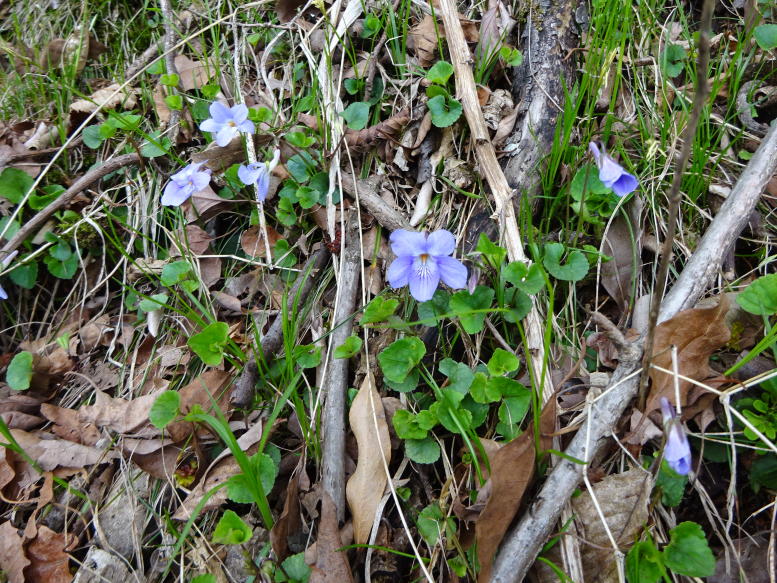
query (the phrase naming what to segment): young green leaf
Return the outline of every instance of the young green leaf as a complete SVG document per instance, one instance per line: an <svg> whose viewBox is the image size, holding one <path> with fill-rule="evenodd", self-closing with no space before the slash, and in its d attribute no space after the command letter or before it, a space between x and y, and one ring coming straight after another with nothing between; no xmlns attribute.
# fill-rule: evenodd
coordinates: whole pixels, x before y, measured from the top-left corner
<svg viewBox="0 0 777 583"><path fill-rule="evenodd" d="M170 287L184 280L192 269L191 264L187 261L183 260L179 260L167 264L163 267L160 278L161 282L164 286Z"/></svg>
<svg viewBox="0 0 777 583"><path fill-rule="evenodd" d="M149 412L149 422L159 429L164 429L177 416L180 405L180 395L177 391L167 390L160 394L154 402Z"/></svg>
<svg viewBox="0 0 777 583"><path fill-rule="evenodd" d="M419 514L417 521L418 532L430 546L434 546L441 536L449 537L455 534L456 524L454 519L444 515L438 503L435 502L424 508Z"/></svg>
<svg viewBox="0 0 777 583"><path fill-rule="evenodd" d="M369 302L365 308L360 321L362 325L384 321L390 316L394 314L399 304L398 299L387 299L381 296L376 296L373 300Z"/></svg>
<svg viewBox="0 0 777 583"><path fill-rule="evenodd" d="M6 373L6 382L12 390L19 391L29 389L31 380L33 373L33 354L27 351L22 351L14 356L8 366Z"/></svg>
<svg viewBox="0 0 777 583"><path fill-rule="evenodd" d="M24 197L31 188L34 181L28 174L17 168L6 167L0 175L0 196L14 204L18 204Z"/></svg>
<svg viewBox="0 0 777 583"><path fill-rule="evenodd" d="M475 250L480 253L487 262L494 268L501 266L507 254L506 250L492 242L485 233L481 233Z"/></svg>
<svg viewBox="0 0 777 583"><path fill-rule="evenodd" d="M335 348L334 354L334 358L339 359L350 358L359 353L363 343L361 338L355 335L351 335L345 340L343 344Z"/></svg>
<svg viewBox="0 0 777 583"><path fill-rule="evenodd" d="M427 106L431 116L432 124L440 128L448 127L457 121L463 112L462 104L458 101L449 96L438 95L427 100Z"/></svg>
<svg viewBox="0 0 777 583"><path fill-rule="evenodd" d="M664 506L671 507L678 506L682 500L685 487L688 481L687 475L681 475L676 473L668 464L664 458L661 464L659 472L655 482L654 488L661 493L661 501Z"/></svg>
<svg viewBox="0 0 777 583"><path fill-rule="evenodd" d="M321 362L321 348L314 344L309 344L296 347L294 353L294 357L298 366L302 368L314 368Z"/></svg>
<svg viewBox="0 0 777 583"><path fill-rule="evenodd" d="M21 265L9 273L10 279L17 285L25 289L31 289L34 287L37 280L38 272L38 265L36 262L32 262L25 265Z"/></svg>
<svg viewBox="0 0 777 583"><path fill-rule="evenodd" d="M578 250L570 250L566 264L561 265L561 260L565 250L565 246L560 243L549 243L545 245L545 252L543 260L545 268L551 275L557 279L565 281L576 282L582 280L588 272L589 266L588 262L584 254Z"/></svg>
<svg viewBox="0 0 777 583"><path fill-rule="evenodd" d="M392 423L395 429L397 436L401 439L410 439L421 440L427 437L428 430L421 427L415 415L404 409L398 409L395 413L392 419Z"/></svg>
<svg viewBox="0 0 777 583"><path fill-rule="evenodd" d="M252 536L252 530L233 510L226 510L217 524L213 534L213 542L223 544L240 544L248 542Z"/></svg>
<svg viewBox="0 0 777 583"><path fill-rule="evenodd" d="M764 24L757 26L754 30L754 37L758 45L765 50L771 50L777 48L777 24Z"/></svg>
<svg viewBox="0 0 777 583"><path fill-rule="evenodd" d="M474 379L470 388L470 394L476 403L486 404L495 402L501 399L502 395L497 384L492 382L484 373L480 372L475 374Z"/></svg>
<svg viewBox="0 0 777 583"><path fill-rule="evenodd" d="M78 256L72 253L64 260L56 258L52 252L57 248L52 248L47 256L45 256L43 260L51 274L56 277L62 279L72 279L78 268Z"/></svg>
<svg viewBox="0 0 777 583"><path fill-rule="evenodd" d="M204 363L210 366L217 366L221 364L224 354L224 349L227 343L229 327L225 322L215 322L205 327L200 333L191 336L187 341L187 344Z"/></svg>
<svg viewBox="0 0 777 583"><path fill-rule="evenodd" d="M405 337L394 342L381 352L378 356L378 360L385 377L389 380L398 383L402 383L406 378L410 372L421 360L426 352L426 348L423 342L417 337Z"/></svg>
<svg viewBox="0 0 777 583"><path fill-rule="evenodd" d="M466 290L459 291L452 295L450 301L450 308L452 312L458 316L465 331L470 334L474 334L479 332L483 329L486 313L491 307L495 291L484 286L477 286L473 294L471 294ZM477 310L477 313L472 313Z"/></svg>
<svg viewBox="0 0 777 583"><path fill-rule="evenodd" d="M627 581L630 583L656 583L661 577L664 571L662 558L652 541L647 540L638 542L631 548L626 557L625 568Z"/></svg>
<svg viewBox="0 0 777 583"><path fill-rule="evenodd" d="M100 147L104 140L100 132L100 125L92 125L87 127L82 131L83 141L84 145L91 149L96 149Z"/></svg>
<svg viewBox="0 0 777 583"><path fill-rule="evenodd" d="M180 79L179 75L175 74L162 74L159 80L161 84L166 86L173 87L178 86Z"/></svg>
<svg viewBox="0 0 777 583"><path fill-rule="evenodd" d="M417 308L419 320L425 325L431 327L436 327L442 319L441 317L449 311L450 292L442 289L438 289L433 296L431 300L424 302L418 304Z"/></svg>
<svg viewBox="0 0 777 583"><path fill-rule="evenodd" d="M202 574L194 577L191 581L191 583L217 583L215 576L211 574Z"/></svg>
<svg viewBox="0 0 777 583"><path fill-rule="evenodd" d="M741 307L748 312L756 315L767 316L777 313L777 273L773 273L759 278L754 281L743 291L737 295L736 300Z"/></svg>
<svg viewBox="0 0 777 583"><path fill-rule="evenodd" d="M405 453L409 459L417 463L428 464L435 463L440 457L440 448L436 441L430 437L421 440L409 439L405 441Z"/></svg>
<svg viewBox="0 0 777 583"><path fill-rule="evenodd" d="M508 264L502 271L502 275L505 280L527 294L533 295L539 292L545 286L545 280L541 266L537 262L528 267L525 263L516 261Z"/></svg>
<svg viewBox="0 0 777 583"><path fill-rule="evenodd" d="M517 370L520 365L519 359L512 353L500 348L497 348L492 355L487 364L488 371L493 376L501 376L514 371Z"/></svg>
<svg viewBox="0 0 777 583"><path fill-rule="evenodd" d="M680 74L683 70L684 66L683 63L686 57L686 50L682 45L668 44L660 56L660 67L668 77L673 78Z"/></svg>
<svg viewBox="0 0 777 583"><path fill-rule="evenodd" d="M303 132L289 132L284 135L284 137L289 144L297 148L307 148L311 146L315 143L315 138L308 136Z"/></svg>
<svg viewBox="0 0 777 583"><path fill-rule="evenodd" d="M716 564L714 555L710 549L703 531L700 525L694 522L682 522L670 531L670 543L663 549L663 556L665 565L676 573L693 577L708 577L714 573Z"/></svg>
<svg viewBox="0 0 777 583"><path fill-rule="evenodd" d="M436 83L440 85L445 85L454 71L453 66L449 63L443 60L440 60L429 69L426 74L426 79L432 83Z"/></svg>
<svg viewBox="0 0 777 583"><path fill-rule="evenodd" d="M283 580L279 578L273 579L276 581L286 581L287 576L290 583L308 583L311 573L311 569L305 562L304 553L300 553L287 557L281 564L284 576Z"/></svg>
<svg viewBox="0 0 777 583"><path fill-rule="evenodd" d="M139 302L139 308L146 312L150 312L154 310L159 309L163 306L166 305L169 298L167 294L162 293L158 294L154 294L148 298L144 299Z"/></svg>
<svg viewBox="0 0 777 583"><path fill-rule="evenodd" d="M354 102L349 105L340 115L344 118L349 128L355 130L359 130L363 129L368 125L370 105L366 102Z"/></svg>

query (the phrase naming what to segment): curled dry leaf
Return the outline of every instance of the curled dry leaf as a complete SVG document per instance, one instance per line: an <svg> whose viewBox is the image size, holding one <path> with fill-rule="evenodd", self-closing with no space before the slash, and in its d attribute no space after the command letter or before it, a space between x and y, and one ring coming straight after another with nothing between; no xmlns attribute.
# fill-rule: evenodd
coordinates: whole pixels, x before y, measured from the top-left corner
<svg viewBox="0 0 777 583"><path fill-rule="evenodd" d="M653 354L653 364L672 371L672 346L677 346L677 364L679 374L701 382L719 375L710 368L709 361L711 354L726 344L732 335L725 322L729 301L725 294L720 296L719 304L711 308L695 308L683 311L656 327ZM650 375L651 385L645 413L659 409L661 397L666 397L670 402L675 403L675 380L673 375L651 368ZM693 390L693 397L689 396L694 386L691 382L678 379L681 405L685 407L693 404L703 393Z"/></svg>
<svg viewBox="0 0 777 583"><path fill-rule="evenodd" d="M475 534L478 558L481 566L478 583L489 582L494 556L502 539L518 510L524 495L534 476L536 460L533 423L518 437L500 448L493 454L489 453L491 475L483 487L490 488L490 495L475 525ZM553 432L555 425L556 403L552 398L542 411L540 420L541 446L544 450L551 446L551 437L546 437Z"/></svg>
<svg viewBox="0 0 777 583"><path fill-rule="evenodd" d="M95 391L95 405L81 406L78 412L78 419L80 423L86 424L90 423L98 427L122 434L131 434L148 423L148 416L150 409L157 397L162 392L161 390L130 400L112 397L101 391Z"/></svg>
<svg viewBox="0 0 777 583"><path fill-rule="evenodd" d="M210 61L194 61L183 55L177 55L174 60L175 67L178 72L180 84L184 91L189 91L193 89L199 89L215 76L218 69Z"/></svg>
<svg viewBox="0 0 777 583"><path fill-rule="evenodd" d="M73 578L69 570L69 562L70 556L64 552L67 542L66 535L55 532L45 526L39 526L37 530L37 536L27 545L26 554L31 563L24 570L25 580L29 582L64 583L70 583Z"/></svg>
<svg viewBox="0 0 777 583"><path fill-rule="evenodd" d="M23 540L16 529L9 520L0 525L0 566L8 579L8 583L25 583L24 573L24 569L31 564L30 560L25 556L23 545Z"/></svg>
<svg viewBox="0 0 777 583"><path fill-rule="evenodd" d="M250 257L263 257L265 253L265 247L264 238L259 225L255 225L245 230L241 235L240 243L243 251ZM266 228L267 234L267 238L271 247L274 248L275 244L282 238L281 234L271 226L267 224Z"/></svg>
<svg viewBox="0 0 777 583"><path fill-rule="evenodd" d="M358 153L363 153L372 149L380 142L387 140L394 140L411 119L410 108L406 107L387 119L375 125L359 130L346 129L345 136L345 141L352 150ZM318 122L315 117L308 114L299 114L298 120L311 129L317 130Z"/></svg>
<svg viewBox="0 0 777 583"><path fill-rule="evenodd" d="M19 444L32 459L46 472L58 468L80 468L106 462L117 457L117 452L83 445L69 441L58 439L43 439L38 435L19 430L11 430L12 434Z"/></svg>
<svg viewBox="0 0 777 583"><path fill-rule="evenodd" d="M84 445L91 446L95 445L101 436L95 425L79 421L78 411L71 409L55 406L47 403L43 403L40 408L41 412L46 418L53 423L51 430L54 434L63 439Z"/></svg>
<svg viewBox="0 0 777 583"><path fill-rule="evenodd" d="M603 237L602 252L614 259L601 263L601 280L604 287L617 304L622 314L626 312L633 298L634 287L632 283L635 267L635 259L640 257L642 237L640 231L640 218L643 204L641 197L635 197L632 202L628 203L626 212L618 214L611 222Z"/></svg>
<svg viewBox="0 0 777 583"><path fill-rule="evenodd" d="M621 551L625 553L637 538L643 527L648 521L648 511L653 482L652 475L639 467L626 472L607 476L602 480L592 486L593 493L597 500L603 516ZM579 533L589 544L581 545L581 551L585 580L594 583L616 583L619 579L612 545L589 491L585 491L581 496L572 499L572 505L576 516Z"/></svg>
<svg viewBox="0 0 777 583"><path fill-rule="evenodd" d="M345 552L337 550L343 546L338 527L335 505L329 493L323 492L321 500L321 516L318 530L316 562L312 569L310 583L353 583L353 576Z"/></svg>
<svg viewBox="0 0 777 583"><path fill-rule="evenodd" d="M445 34L443 25L440 21L435 27L435 21L431 15L426 15L419 23L411 28L408 33L408 46L414 53L422 67L426 67L438 59L438 41L437 32L444 38ZM478 42L479 38L479 34L478 25L474 22L466 19L461 15L458 16L464 32L465 38L469 43Z"/></svg>
<svg viewBox="0 0 777 583"><path fill-rule="evenodd" d="M391 459L391 445L389 431L381 398L374 386L374 377L368 372L351 406L349 413L349 422L358 445L358 454L356 470L347 482L346 495L353 519L355 543L364 544L368 542L377 509L387 483L387 478L384 466L389 464Z"/></svg>
<svg viewBox="0 0 777 583"><path fill-rule="evenodd" d="M283 560L289 555L288 540L289 535L297 532L301 524L300 519L299 482L300 473L305 471L304 468L305 456L301 456L293 475L287 484L286 494L283 509L281 514L278 518L270 532L270 540L274 551L279 561Z"/></svg>
<svg viewBox="0 0 777 583"><path fill-rule="evenodd" d="M115 109L121 105L123 110L131 110L137 105L136 90L131 88L125 88L119 91L120 87L119 83L113 83L107 87L97 90L87 99L78 100L72 103L70 107L71 112L91 113L100 109Z"/></svg>

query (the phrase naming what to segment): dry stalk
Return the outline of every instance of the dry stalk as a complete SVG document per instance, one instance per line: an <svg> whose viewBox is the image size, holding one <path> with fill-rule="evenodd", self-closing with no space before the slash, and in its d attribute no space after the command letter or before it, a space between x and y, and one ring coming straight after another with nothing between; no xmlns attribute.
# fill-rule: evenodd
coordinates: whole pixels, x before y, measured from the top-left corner
<svg viewBox="0 0 777 583"><path fill-rule="evenodd" d="M341 260L337 285L338 291L327 352L328 358L326 374L322 383L322 393L324 400L324 406L322 424L322 479L324 490L330 494L337 508L338 519L343 521L345 513L345 484L344 467L345 445L345 404L348 385L349 359L334 357L335 348L343 344L352 333L354 313L360 285L362 263L361 258L361 247L357 217L353 217L345 238L346 244Z"/></svg>

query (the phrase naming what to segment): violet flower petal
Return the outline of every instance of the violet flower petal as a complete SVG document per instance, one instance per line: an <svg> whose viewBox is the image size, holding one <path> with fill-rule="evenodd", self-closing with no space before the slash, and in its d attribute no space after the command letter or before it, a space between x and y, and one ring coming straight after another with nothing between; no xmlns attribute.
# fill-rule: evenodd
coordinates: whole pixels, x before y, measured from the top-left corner
<svg viewBox="0 0 777 583"><path fill-rule="evenodd" d="M252 163L245 165L240 165L237 172L238 176L242 183L248 186L253 185L259 177L261 172L261 168L259 163Z"/></svg>
<svg viewBox="0 0 777 583"><path fill-rule="evenodd" d="M467 268L458 260L452 257L446 256L437 256L436 258L441 281L453 289L462 289L467 287Z"/></svg>
<svg viewBox="0 0 777 583"><path fill-rule="evenodd" d="M446 256L450 255L454 252L456 245L455 237L449 231L441 229L431 233L427 239L427 245L428 253L436 257L439 256Z"/></svg>
<svg viewBox="0 0 777 583"><path fill-rule="evenodd" d="M392 288L400 288L408 285L414 261L414 257L407 255L396 258L392 263L391 263L387 271L387 279Z"/></svg>
<svg viewBox="0 0 777 583"><path fill-rule="evenodd" d="M8 295L7 293L1 285L0 286L0 300L6 300L8 299Z"/></svg>
<svg viewBox="0 0 777 583"><path fill-rule="evenodd" d="M200 123L199 128L201 131L215 133L219 131L223 124L217 123L214 119L210 118Z"/></svg>
<svg viewBox="0 0 777 583"><path fill-rule="evenodd" d="M624 171L622 175L610 186L617 196L622 197L632 192L638 187L638 179L629 173Z"/></svg>
<svg viewBox="0 0 777 583"><path fill-rule="evenodd" d="M390 242L392 250L397 257L406 256L417 256L428 252L427 241L423 233L410 231L399 229L391 233Z"/></svg>
<svg viewBox="0 0 777 583"><path fill-rule="evenodd" d="M166 186L160 203L165 206L179 206L185 202L192 195L192 191L186 187L180 186L171 180Z"/></svg>
<svg viewBox="0 0 777 583"><path fill-rule="evenodd" d="M220 125L229 122L233 118L231 110L218 101L213 101L209 107L209 112L213 121Z"/></svg>
<svg viewBox="0 0 777 583"><path fill-rule="evenodd" d="M216 142L218 146L223 147L227 146L238 133L238 129L232 125L226 124L220 128L216 134Z"/></svg>
<svg viewBox="0 0 777 583"><path fill-rule="evenodd" d="M418 257L413 260L412 270L410 274L409 283L410 293L417 301L422 302L430 300L433 296L438 286L440 278L437 261L432 258L424 259Z"/></svg>

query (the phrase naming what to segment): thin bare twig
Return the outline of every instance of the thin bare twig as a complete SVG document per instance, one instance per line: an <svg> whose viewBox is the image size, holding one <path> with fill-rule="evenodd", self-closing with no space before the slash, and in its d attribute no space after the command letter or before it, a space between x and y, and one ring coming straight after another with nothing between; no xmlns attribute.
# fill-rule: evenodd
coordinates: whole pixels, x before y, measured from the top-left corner
<svg viewBox="0 0 777 583"><path fill-rule="evenodd" d="M78 194L105 176L123 167L140 163L140 156L136 153L118 156L108 160L98 166L93 168L78 180L61 195L20 227L16 233L0 250L0 256L5 256L18 248L25 239L43 226L48 219L57 211L64 207Z"/></svg>
<svg viewBox="0 0 777 583"><path fill-rule="evenodd" d="M177 75L177 69L175 63L175 32L173 24L174 15L170 5L170 0L159 0L160 8L162 13L164 32L165 67L168 75ZM175 144L179 130L180 110L172 108L167 126L170 131L170 141ZM170 91L176 91L176 87L170 87Z"/></svg>
<svg viewBox="0 0 777 583"><path fill-rule="evenodd" d="M348 386L349 359L333 357L335 348L343 344L352 333L354 312L360 286L361 266L361 245L358 229L358 221L356 217L352 217L351 225L347 232L345 249L340 266L340 276L337 282L338 292L328 349L329 360L325 377L321 388L325 399L322 422L322 481L324 489L332 498L337 508L338 519L343 521L345 513L345 410L346 393Z"/></svg>

